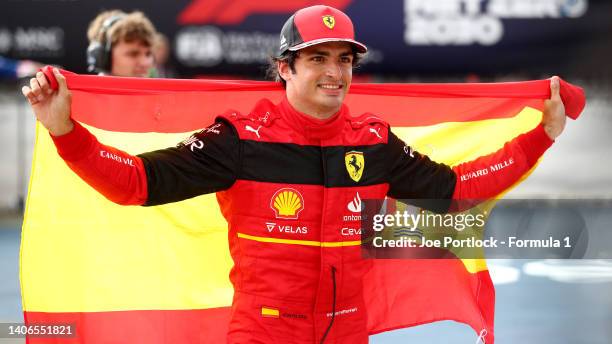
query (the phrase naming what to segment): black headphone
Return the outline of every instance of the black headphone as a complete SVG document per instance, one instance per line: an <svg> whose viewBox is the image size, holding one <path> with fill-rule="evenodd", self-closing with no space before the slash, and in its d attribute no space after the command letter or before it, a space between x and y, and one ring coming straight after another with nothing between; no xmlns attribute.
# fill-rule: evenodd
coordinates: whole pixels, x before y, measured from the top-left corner
<svg viewBox="0 0 612 344"><path fill-rule="evenodd" d="M112 43L110 37L108 37L108 30L117 22L125 17L125 14L117 14L106 19L103 23L99 33L100 40L92 40L87 49L87 58L88 72L110 72L111 68L111 55Z"/></svg>

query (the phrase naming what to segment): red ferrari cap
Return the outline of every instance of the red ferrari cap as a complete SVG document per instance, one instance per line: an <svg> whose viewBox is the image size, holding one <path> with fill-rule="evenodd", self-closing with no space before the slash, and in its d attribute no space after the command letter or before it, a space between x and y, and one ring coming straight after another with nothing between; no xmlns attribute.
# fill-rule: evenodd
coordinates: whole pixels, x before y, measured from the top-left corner
<svg viewBox="0 0 612 344"><path fill-rule="evenodd" d="M351 19L343 12L335 8L322 5L317 5L297 10L285 23L281 31L279 48L277 56L279 57L287 51L296 51L309 46L326 42L341 41L349 42L355 47L358 52L363 53L367 52L367 47L354 39L354 28Z"/></svg>

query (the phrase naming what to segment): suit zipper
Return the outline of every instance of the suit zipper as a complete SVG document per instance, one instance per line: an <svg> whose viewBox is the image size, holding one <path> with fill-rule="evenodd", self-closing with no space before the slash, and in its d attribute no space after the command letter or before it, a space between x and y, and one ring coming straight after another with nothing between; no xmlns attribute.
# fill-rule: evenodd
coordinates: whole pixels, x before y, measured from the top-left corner
<svg viewBox="0 0 612 344"><path fill-rule="evenodd" d="M329 324L324 334L321 339L320 344L323 344L333 324L335 318L336 308L336 279L335 272L336 274L336 269L333 265L331 268L332 282L333 287L332 308L331 319Z"/></svg>

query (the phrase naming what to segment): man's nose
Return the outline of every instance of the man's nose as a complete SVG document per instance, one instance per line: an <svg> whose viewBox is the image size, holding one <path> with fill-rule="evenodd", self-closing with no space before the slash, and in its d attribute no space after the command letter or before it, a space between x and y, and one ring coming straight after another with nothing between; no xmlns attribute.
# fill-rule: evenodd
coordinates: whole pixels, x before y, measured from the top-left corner
<svg viewBox="0 0 612 344"><path fill-rule="evenodd" d="M326 69L326 75L333 78L337 80L342 78L342 71L341 67L338 63L332 62L331 62L327 64Z"/></svg>

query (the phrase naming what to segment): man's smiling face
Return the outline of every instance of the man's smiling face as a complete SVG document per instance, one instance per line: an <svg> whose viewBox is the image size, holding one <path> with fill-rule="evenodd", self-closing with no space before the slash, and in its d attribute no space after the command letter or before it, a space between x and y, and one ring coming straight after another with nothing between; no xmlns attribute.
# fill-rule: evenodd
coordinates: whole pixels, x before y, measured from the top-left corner
<svg viewBox="0 0 612 344"><path fill-rule="evenodd" d="M287 97L292 106L302 113L321 119L330 117L339 110L351 84L354 53L350 43L344 42L325 42L301 49L295 61L295 73L293 73L286 62L280 62L279 71L282 78L286 80L286 87Z"/></svg>

